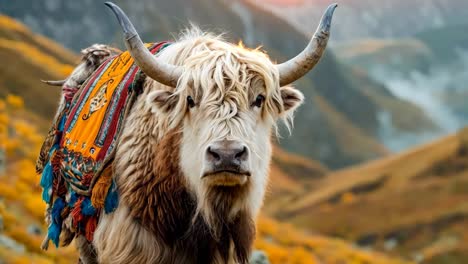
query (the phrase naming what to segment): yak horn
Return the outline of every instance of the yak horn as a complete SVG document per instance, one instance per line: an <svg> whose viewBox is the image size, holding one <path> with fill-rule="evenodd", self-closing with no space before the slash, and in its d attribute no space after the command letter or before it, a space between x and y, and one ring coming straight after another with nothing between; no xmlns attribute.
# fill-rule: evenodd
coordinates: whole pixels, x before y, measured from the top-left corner
<svg viewBox="0 0 468 264"><path fill-rule="evenodd" d="M63 86L67 80L66 79L64 80L42 80L40 81L51 86Z"/></svg>
<svg viewBox="0 0 468 264"><path fill-rule="evenodd" d="M328 39L329 39L331 23L334 11L338 4L332 4L327 9L321 20L320 24L311 40L305 49L295 57L283 63L277 65L280 81L280 86L285 86L297 80L314 68L322 56L327 45Z"/></svg>
<svg viewBox="0 0 468 264"><path fill-rule="evenodd" d="M154 56L147 48L142 41L133 25L125 13L116 4L109 2L104 3L111 9L116 16L120 25L122 27L125 39L125 44L132 57L133 57L136 63L147 76L165 85L172 87L176 87L179 79L183 72L183 68L180 66L175 66L161 61Z"/></svg>

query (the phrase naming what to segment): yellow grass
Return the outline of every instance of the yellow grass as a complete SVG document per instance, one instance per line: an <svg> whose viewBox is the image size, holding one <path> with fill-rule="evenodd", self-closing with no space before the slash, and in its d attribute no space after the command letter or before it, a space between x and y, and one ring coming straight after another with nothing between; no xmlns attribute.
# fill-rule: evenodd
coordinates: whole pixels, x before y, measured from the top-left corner
<svg viewBox="0 0 468 264"><path fill-rule="evenodd" d="M338 239L332 239L321 236L313 235L304 235L304 233L299 231L289 224L280 223L270 218L264 217L260 217L258 224L258 233L259 237L255 243L255 247L267 252L270 258L271 264L306 264L325 263L329 264L348 263L364 264L365 263L379 263L383 264L398 263L412 263L401 259L385 257L381 254L370 251L359 250Z"/></svg>
<svg viewBox="0 0 468 264"><path fill-rule="evenodd" d="M34 64L38 65L51 72L50 75L57 74L65 76L70 74L73 69L73 66L67 64L63 64L53 57L45 54L35 47L23 42L14 41L0 38L0 48L8 49L29 60Z"/></svg>
<svg viewBox="0 0 468 264"><path fill-rule="evenodd" d="M0 15L0 27L2 28L6 28L10 30L21 32L24 32L27 33L31 31L25 26L21 23L9 17L2 15Z"/></svg>
<svg viewBox="0 0 468 264"><path fill-rule="evenodd" d="M323 187L306 196L299 202L292 206L289 210L293 211L323 202L327 197L340 191L346 190L359 183L362 183L373 179L377 176L384 174L392 174L392 184L398 184L409 179L409 177L426 168L436 160L442 159L455 151L458 146L458 142L455 135L442 139L420 147L415 148L401 154L392 156L338 171L328 175L320 185Z"/></svg>
<svg viewBox="0 0 468 264"><path fill-rule="evenodd" d="M305 191L301 194L296 194L294 202L278 210L275 215L281 215L287 220L304 228L327 234L335 234L352 240L356 240L366 235L373 234L377 236L374 246L382 249L385 235L399 231L403 236L394 254L412 255L416 252L429 259L451 252L466 252L468 241L468 159L465 151L468 150L468 129L459 133L390 157L331 173L327 177L315 183L313 191ZM368 190L357 192L357 186L364 186L377 181L383 181L382 185Z"/></svg>

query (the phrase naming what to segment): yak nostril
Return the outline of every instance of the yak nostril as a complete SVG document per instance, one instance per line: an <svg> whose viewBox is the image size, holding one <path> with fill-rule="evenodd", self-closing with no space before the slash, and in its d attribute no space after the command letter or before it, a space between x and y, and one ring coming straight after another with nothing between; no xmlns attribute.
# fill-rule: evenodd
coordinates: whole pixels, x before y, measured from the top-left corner
<svg viewBox="0 0 468 264"><path fill-rule="evenodd" d="M207 151L211 157L215 159L216 160L220 160L221 158L219 154L211 149L211 147L208 147Z"/></svg>
<svg viewBox="0 0 468 264"><path fill-rule="evenodd" d="M249 153L248 148L244 145L238 142L234 141L229 141L225 140L225 141L216 142L210 145L206 150L206 160L211 166L232 170L238 170L240 166L244 164L247 160Z"/></svg>
<svg viewBox="0 0 468 264"><path fill-rule="evenodd" d="M235 154L235 158L241 160L241 159L245 159L245 158L247 155L247 148L244 146L241 151Z"/></svg>

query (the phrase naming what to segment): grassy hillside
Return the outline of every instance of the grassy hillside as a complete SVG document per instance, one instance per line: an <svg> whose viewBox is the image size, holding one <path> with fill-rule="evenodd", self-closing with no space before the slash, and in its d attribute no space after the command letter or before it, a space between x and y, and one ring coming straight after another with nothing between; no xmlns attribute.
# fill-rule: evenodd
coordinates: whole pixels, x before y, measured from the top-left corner
<svg viewBox="0 0 468 264"><path fill-rule="evenodd" d="M258 224L258 236L255 244L255 248L265 251L269 256L271 264L318 264L322 263L331 264L368 264L372 263L387 264L408 264L413 263L397 258L390 258L382 254L371 251L356 248L339 239L331 239L323 236L313 235L306 235L295 228L291 225L278 222L267 217L260 217Z"/></svg>
<svg viewBox="0 0 468 264"><path fill-rule="evenodd" d="M362 245L380 249L385 249L396 255L402 255L426 260L426 263L465 263L468 259L467 251L468 233L468 128L456 134L433 143L391 157L348 169L332 173L315 183L314 188L283 200L288 204L275 214L281 219L324 234L336 236L350 240ZM447 262L451 259L459 262Z"/></svg>
<svg viewBox="0 0 468 264"><path fill-rule="evenodd" d="M57 98L60 93L59 89L50 87L40 82L41 79L60 79L69 74L73 68L72 65L77 62L77 56L54 42L32 32L22 24L8 17L0 15L0 56L4 63L0 63L0 96L3 97L10 93L18 95L25 99L26 107L32 110L36 113L47 118L52 116L58 103Z"/></svg>
<svg viewBox="0 0 468 264"><path fill-rule="evenodd" d="M43 135L37 125L37 118L24 108L24 102L22 98L14 95L7 95L5 99L0 99L0 151L2 162L0 169L0 217L2 224L0 228L0 263L70 263L70 259L76 259L76 254L73 248L58 250L53 249L47 252L40 251L40 246L45 230L43 224L45 205L41 198L41 190L38 183L40 178L35 172L35 160L43 139Z"/></svg>

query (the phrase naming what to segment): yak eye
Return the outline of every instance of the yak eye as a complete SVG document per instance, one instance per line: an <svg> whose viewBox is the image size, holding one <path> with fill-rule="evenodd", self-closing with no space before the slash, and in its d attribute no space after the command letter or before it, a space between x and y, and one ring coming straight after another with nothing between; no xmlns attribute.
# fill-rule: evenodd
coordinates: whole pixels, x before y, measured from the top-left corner
<svg viewBox="0 0 468 264"><path fill-rule="evenodd" d="M195 106L195 103L192 97L191 96L187 96L187 102L189 107L192 108Z"/></svg>
<svg viewBox="0 0 468 264"><path fill-rule="evenodd" d="M266 98L262 95L259 95L255 98L257 99L253 102L252 106L259 107L261 107L265 99Z"/></svg>

